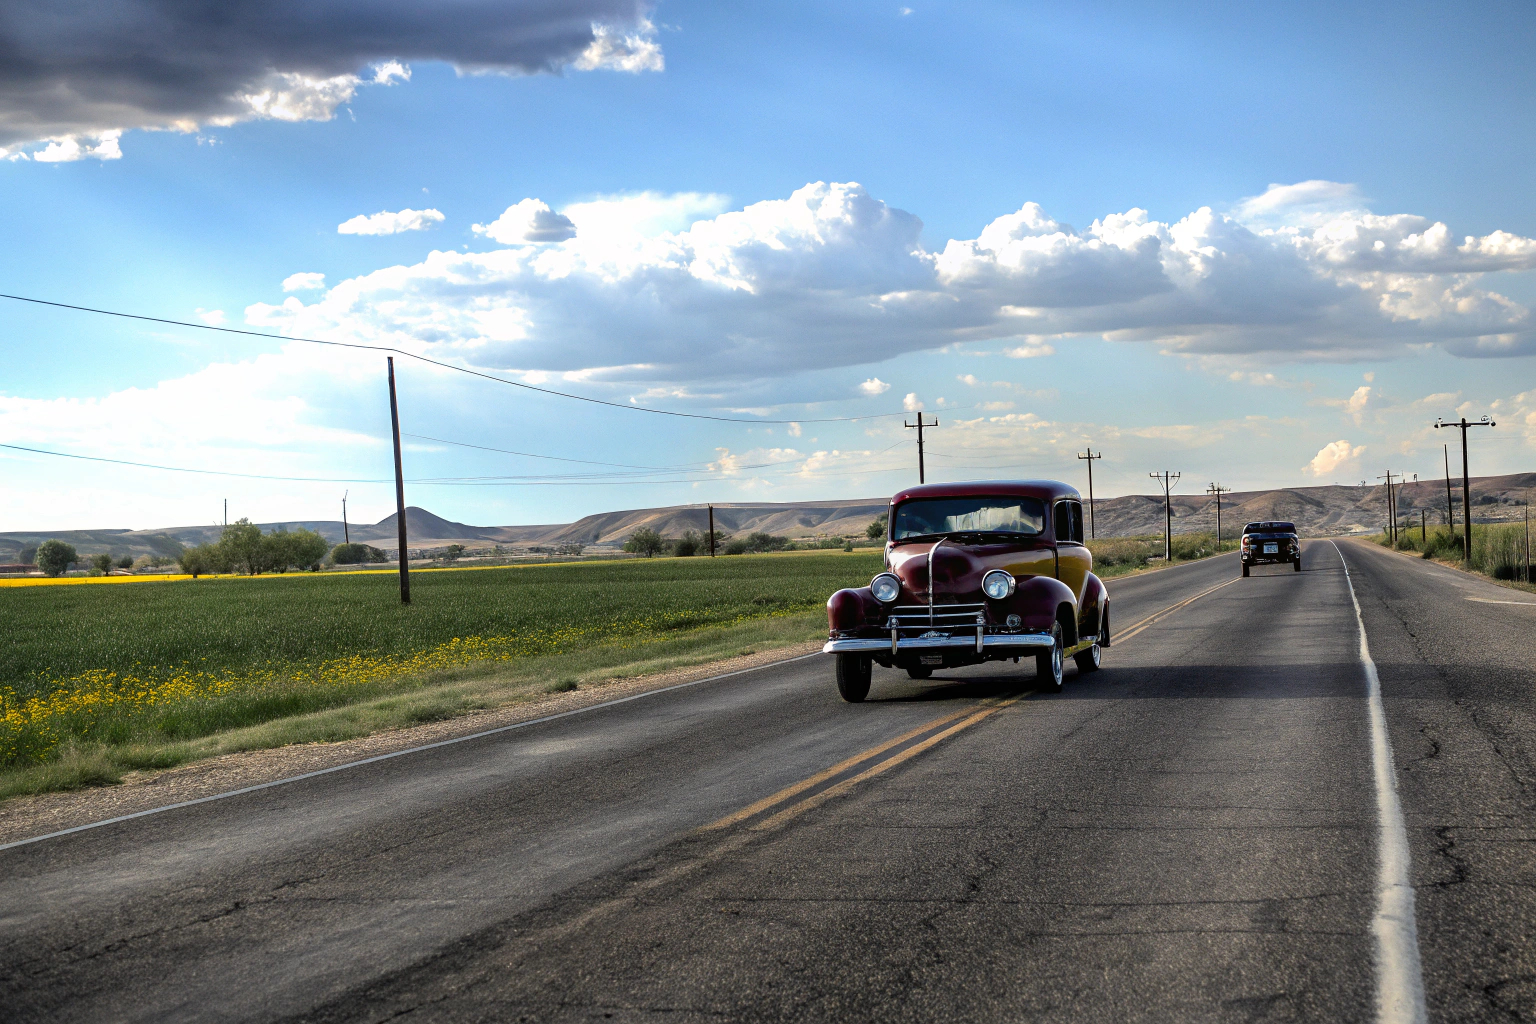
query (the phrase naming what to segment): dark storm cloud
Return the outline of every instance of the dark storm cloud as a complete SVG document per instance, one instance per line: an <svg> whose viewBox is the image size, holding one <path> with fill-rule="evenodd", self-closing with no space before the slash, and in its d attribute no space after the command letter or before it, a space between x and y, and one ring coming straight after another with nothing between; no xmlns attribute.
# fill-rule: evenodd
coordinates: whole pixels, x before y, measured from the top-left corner
<svg viewBox="0 0 1536 1024"><path fill-rule="evenodd" d="M556 71L576 60L594 41L593 23L631 31L642 23L646 6L639 0L388 0L368 3L351 0L0 0L0 148L56 137L142 127L182 127L260 116L241 96L271 88L285 74L319 80L354 74L379 60L443 60L466 72L532 73Z"/></svg>

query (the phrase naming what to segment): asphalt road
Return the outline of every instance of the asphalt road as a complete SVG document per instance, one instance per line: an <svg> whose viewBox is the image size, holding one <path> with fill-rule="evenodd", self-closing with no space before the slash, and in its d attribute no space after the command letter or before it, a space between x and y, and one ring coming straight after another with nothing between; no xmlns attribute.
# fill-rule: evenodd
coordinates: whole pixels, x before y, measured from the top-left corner
<svg viewBox="0 0 1536 1024"><path fill-rule="evenodd" d="M1358 543L1307 542L1302 573L1265 567L1243 581L1233 555L1110 583L1116 642L1099 674L1069 678L1063 695L1034 694L1032 666L964 670L920 683L878 668L868 704L842 704L819 655L241 795L0 850L0 1014L6 1021L353 1020L469 1021L702 1020L1379 1020L1378 888L1384 837L1357 618L1338 550L1346 557L1377 669L1407 843L1425 1005L1432 1021L1536 1018L1536 705L1532 698L1536 598Z"/></svg>

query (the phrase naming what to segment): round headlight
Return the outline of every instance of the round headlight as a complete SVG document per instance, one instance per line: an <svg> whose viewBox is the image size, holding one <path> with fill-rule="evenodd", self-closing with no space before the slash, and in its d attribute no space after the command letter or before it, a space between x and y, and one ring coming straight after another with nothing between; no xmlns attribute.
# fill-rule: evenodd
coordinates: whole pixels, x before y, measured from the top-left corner
<svg viewBox="0 0 1536 1024"><path fill-rule="evenodd" d="M1014 577L1005 570L994 569L989 571L983 576L982 586L983 592L989 598L996 600L1004 599L1013 593L1016 585Z"/></svg>
<svg viewBox="0 0 1536 1024"><path fill-rule="evenodd" d="M874 597L883 604L890 604L898 598L900 591L900 581L895 575L888 573L883 573L876 576L872 581L870 587Z"/></svg>

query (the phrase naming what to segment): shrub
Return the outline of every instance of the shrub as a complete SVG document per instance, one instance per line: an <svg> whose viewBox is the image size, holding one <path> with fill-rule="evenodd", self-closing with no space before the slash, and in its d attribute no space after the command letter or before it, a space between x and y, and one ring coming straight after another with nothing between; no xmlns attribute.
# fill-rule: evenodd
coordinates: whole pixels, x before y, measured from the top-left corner
<svg viewBox="0 0 1536 1024"><path fill-rule="evenodd" d="M229 568L224 550L217 544L204 543L191 548L184 548L178 560L183 572L196 577L201 575L228 572Z"/></svg>
<svg viewBox="0 0 1536 1024"><path fill-rule="evenodd" d="M78 554L72 545L56 540L49 540L42 543L37 549L35 556L37 566L48 576L58 576L67 570L69 565L78 561Z"/></svg>
<svg viewBox="0 0 1536 1024"><path fill-rule="evenodd" d="M91 557L90 562L93 571L97 573L104 574L108 572L113 568L114 564L113 558L110 554L100 553Z"/></svg>
<svg viewBox="0 0 1536 1024"><path fill-rule="evenodd" d="M387 560L385 554L381 549L361 543L345 543L336 546L331 552L330 559L335 564L381 563Z"/></svg>
<svg viewBox="0 0 1536 1024"><path fill-rule="evenodd" d="M442 558L447 561L455 561L465 553L465 545L459 544L450 544L444 550L442 554Z"/></svg>
<svg viewBox="0 0 1536 1024"><path fill-rule="evenodd" d="M131 569L134 565L134 558L130 555L125 555L118 558L115 563L116 567L122 569Z"/></svg>
<svg viewBox="0 0 1536 1024"><path fill-rule="evenodd" d="M259 574L265 567L267 553L264 549L262 530L247 518L242 518L225 527L218 543L226 563L232 570L250 575Z"/></svg>
<svg viewBox="0 0 1536 1024"><path fill-rule="evenodd" d="M1215 553L1216 545L1214 533L1175 534L1171 539L1171 547L1174 560L1185 560L1202 558Z"/></svg>
<svg viewBox="0 0 1536 1024"><path fill-rule="evenodd" d="M722 553L726 555L739 555L746 554L749 549L746 541L742 539L733 539L723 547Z"/></svg>
<svg viewBox="0 0 1536 1024"><path fill-rule="evenodd" d="M879 516L866 527L865 536L870 539L881 539L886 536L888 529L888 513Z"/></svg>
<svg viewBox="0 0 1536 1024"><path fill-rule="evenodd" d="M755 553L763 553L784 550L789 544L787 537L773 535L763 532L752 532L745 540L746 550Z"/></svg>
<svg viewBox="0 0 1536 1024"><path fill-rule="evenodd" d="M580 556L583 552L585 546L581 543L566 543L560 545L555 548L555 553L562 555L573 555ZM497 553L501 553L498 546Z"/></svg>
<svg viewBox="0 0 1536 1024"><path fill-rule="evenodd" d="M1117 539L1106 541L1094 541L1089 545L1094 557L1095 564L1106 568L1114 566L1124 565L1136 568L1144 567L1152 553L1151 546L1147 541L1136 539Z"/></svg>
<svg viewBox="0 0 1536 1024"><path fill-rule="evenodd" d="M707 551L707 540L696 531L689 529L672 546L672 553L679 557L689 557L697 555L702 551Z"/></svg>
<svg viewBox="0 0 1536 1024"><path fill-rule="evenodd" d="M625 542L622 549L626 552L643 554L647 557L651 557L662 552L665 548L665 544L659 533L649 527L642 527L634 532Z"/></svg>

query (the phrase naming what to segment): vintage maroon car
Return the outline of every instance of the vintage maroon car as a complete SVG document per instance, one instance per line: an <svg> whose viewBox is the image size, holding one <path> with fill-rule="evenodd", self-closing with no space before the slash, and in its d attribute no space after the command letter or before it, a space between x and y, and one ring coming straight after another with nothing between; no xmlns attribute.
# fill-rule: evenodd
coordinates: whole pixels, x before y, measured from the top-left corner
<svg viewBox="0 0 1536 1024"><path fill-rule="evenodd" d="M1092 571L1092 556L1083 541L1083 511L1078 490L1054 481L994 481L919 486L898 492L890 503L884 570L865 588L839 590L828 601L830 637L823 651L835 655L838 690L846 701L863 701L869 692L874 662L921 679L940 669L1033 655L1041 683L1052 692L1062 689L1064 659L1073 656L1080 672L1095 671L1111 638L1107 589Z"/></svg>

